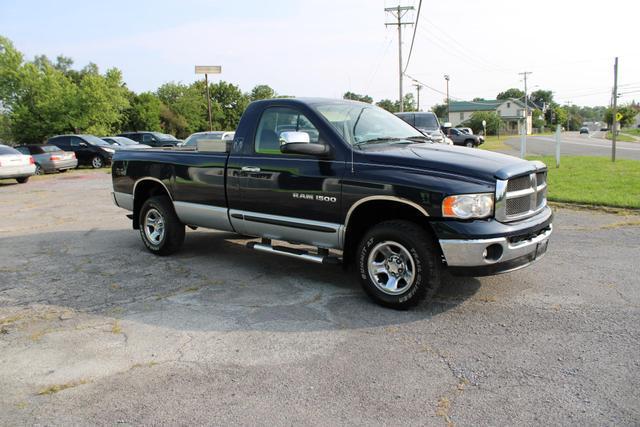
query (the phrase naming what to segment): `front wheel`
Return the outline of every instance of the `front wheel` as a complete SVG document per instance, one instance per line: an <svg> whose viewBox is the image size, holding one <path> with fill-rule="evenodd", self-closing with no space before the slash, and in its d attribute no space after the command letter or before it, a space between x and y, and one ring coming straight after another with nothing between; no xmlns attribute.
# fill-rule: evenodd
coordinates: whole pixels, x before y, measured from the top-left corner
<svg viewBox="0 0 640 427"><path fill-rule="evenodd" d="M16 178L16 180L19 184L23 184L28 182L29 178L30 177L24 177L20 178Z"/></svg>
<svg viewBox="0 0 640 427"><path fill-rule="evenodd" d="M176 214L170 199L166 196L155 196L146 200L142 206L139 217L140 233L143 241L148 250L153 253L159 255L169 255L179 250L184 241L185 235L185 226L181 223Z"/></svg>
<svg viewBox="0 0 640 427"><path fill-rule="evenodd" d="M95 156L94 156L91 162L92 167L96 169L103 168L105 163L104 160L101 156L97 155Z"/></svg>
<svg viewBox="0 0 640 427"><path fill-rule="evenodd" d="M368 231L363 238L358 249L358 264L361 283L366 293L375 301L381 305L397 309L406 309L417 304L424 299L433 296L440 284L441 265L439 253L432 238L425 229L414 223L402 220L395 220L380 223Z"/></svg>
<svg viewBox="0 0 640 427"><path fill-rule="evenodd" d="M473 141L469 140L467 142L466 140L465 146L469 148L473 148L474 146L474 145Z"/></svg>

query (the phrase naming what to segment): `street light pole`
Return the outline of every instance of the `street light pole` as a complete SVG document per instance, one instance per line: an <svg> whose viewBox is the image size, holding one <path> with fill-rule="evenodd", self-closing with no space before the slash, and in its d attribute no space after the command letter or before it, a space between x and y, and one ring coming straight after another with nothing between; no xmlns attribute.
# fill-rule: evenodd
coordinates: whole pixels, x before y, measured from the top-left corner
<svg viewBox="0 0 640 427"><path fill-rule="evenodd" d="M449 84L450 76L447 74L445 74L444 77L446 81L446 88L447 108L447 121L450 122L450 107L449 88Z"/></svg>

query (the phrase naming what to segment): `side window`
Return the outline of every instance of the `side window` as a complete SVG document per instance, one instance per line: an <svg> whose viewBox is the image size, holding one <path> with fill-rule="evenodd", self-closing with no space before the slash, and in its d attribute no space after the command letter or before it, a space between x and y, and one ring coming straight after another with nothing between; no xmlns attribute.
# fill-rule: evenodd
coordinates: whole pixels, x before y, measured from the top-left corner
<svg viewBox="0 0 640 427"><path fill-rule="evenodd" d="M24 154L29 155L31 154L28 147L16 147L15 149L21 153Z"/></svg>
<svg viewBox="0 0 640 427"><path fill-rule="evenodd" d="M292 132L290 131L304 132L308 134L310 143L321 143L319 132L315 126L310 122L308 118L296 110L290 108L274 107L264 111L259 122L255 138L255 149L256 153L267 154L281 154L280 149L280 136L282 132Z"/></svg>
<svg viewBox="0 0 640 427"><path fill-rule="evenodd" d="M418 126L417 122L415 119L416 116L413 114L402 114L397 116L402 119L402 120L409 124L413 126Z"/></svg>
<svg viewBox="0 0 640 427"><path fill-rule="evenodd" d="M80 144L84 142L83 140L77 137L71 137L70 139L71 141L70 146L74 148L81 148L81 146Z"/></svg>
<svg viewBox="0 0 640 427"><path fill-rule="evenodd" d="M68 137L56 137L58 138L53 138L48 141L47 143L52 145L56 145L64 150L65 148L67 149L71 148L69 146Z"/></svg>
<svg viewBox="0 0 640 427"><path fill-rule="evenodd" d="M145 144L154 142L154 139L152 135L148 134L143 134L142 137L142 143Z"/></svg>

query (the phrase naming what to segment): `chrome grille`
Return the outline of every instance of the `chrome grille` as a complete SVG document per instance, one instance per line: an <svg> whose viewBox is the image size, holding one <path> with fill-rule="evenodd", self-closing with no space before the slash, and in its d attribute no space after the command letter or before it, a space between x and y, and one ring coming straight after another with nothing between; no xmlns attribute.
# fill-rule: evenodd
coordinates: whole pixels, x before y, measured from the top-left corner
<svg viewBox="0 0 640 427"><path fill-rule="evenodd" d="M522 176L515 177L508 180L498 180L496 187L496 195L495 216L498 221L507 222L523 219L534 215L546 206L547 175L546 171L541 171L538 167L538 171Z"/></svg>

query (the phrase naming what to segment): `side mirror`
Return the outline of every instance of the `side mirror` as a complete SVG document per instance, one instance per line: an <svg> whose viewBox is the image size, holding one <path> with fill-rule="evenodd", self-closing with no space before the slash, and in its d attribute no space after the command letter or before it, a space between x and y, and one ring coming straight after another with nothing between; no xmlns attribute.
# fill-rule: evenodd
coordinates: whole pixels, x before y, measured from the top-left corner
<svg viewBox="0 0 640 427"><path fill-rule="evenodd" d="M293 131L287 131L280 133L280 139L279 137L280 144L299 143L310 143L310 138L309 134L305 132Z"/></svg>
<svg viewBox="0 0 640 427"><path fill-rule="evenodd" d="M329 157L331 152L329 146L322 144L303 142L292 142L290 143L286 143L280 146L280 151L284 154L296 154L307 155L324 158Z"/></svg>

